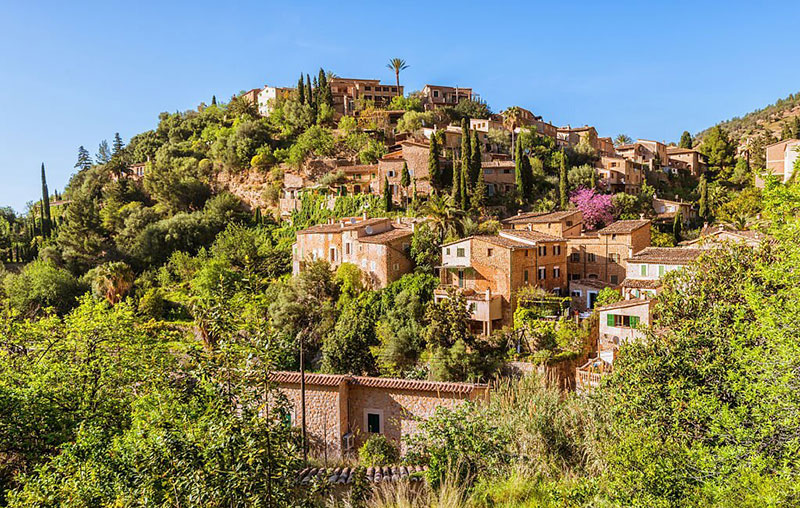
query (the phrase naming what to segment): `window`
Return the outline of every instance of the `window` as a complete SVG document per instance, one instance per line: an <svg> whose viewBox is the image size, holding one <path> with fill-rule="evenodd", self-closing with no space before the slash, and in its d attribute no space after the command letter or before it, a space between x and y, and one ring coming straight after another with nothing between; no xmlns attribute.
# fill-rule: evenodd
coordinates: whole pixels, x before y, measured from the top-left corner
<svg viewBox="0 0 800 508"><path fill-rule="evenodd" d="M365 429L367 433L372 434L378 434L383 433L383 410L366 409L364 418L365 424Z"/></svg>
<svg viewBox="0 0 800 508"><path fill-rule="evenodd" d="M646 277L648 274L647 266L646 264L642 264L640 267L640 276L642 276Z"/></svg>
<svg viewBox="0 0 800 508"><path fill-rule="evenodd" d="M659 277L660 277L664 276L665 272L665 266L663 265L659 265L658 267L658 271Z"/></svg>
<svg viewBox="0 0 800 508"><path fill-rule="evenodd" d="M376 269L376 263L375 261L371 261L370 263L370 267L371 271L375 271Z"/></svg>
<svg viewBox="0 0 800 508"><path fill-rule="evenodd" d="M555 256L559 256L561 253L561 247L560 245L557 245L553 246L553 255Z"/></svg>
<svg viewBox="0 0 800 508"><path fill-rule="evenodd" d="M560 267L554 267L553 270L553 276L555 279L559 279L560 277Z"/></svg>
<svg viewBox="0 0 800 508"><path fill-rule="evenodd" d="M465 257L465 249L463 248L457 248L457 252L456 256L459 257Z"/></svg>
<svg viewBox="0 0 800 508"><path fill-rule="evenodd" d="M438 90L434 90L433 92L433 96L434 98L438 98L439 96L439 92Z"/></svg>
<svg viewBox="0 0 800 508"><path fill-rule="evenodd" d="M504 169L503 172L503 174L510 174L511 172L511 170L509 169Z"/></svg>
<svg viewBox="0 0 800 508"><path fill-rule="evenodd" d="M630 328L638 326L640 322L640 318L637 316L628 316L622 315L608 314L606 324L608 326Z"/></svg>
<svg viewBox="0 0 800 508"><path fill-rule="evenodd" d="M371 91L371 86L367 85L366 87L365 85L365 90L367 91Z"/></svg>
<svg viewBox="0 0 800 508"><path fill-rule="evenodd" d="M523 272L524 277L523 277L525 285L526 284L528 284L529 280L529 274L528 270L524 270L524 274Z"/></svg>
<svg viewBox="0 0 800 508"><path fill-rule="evenodd" d="M388 173L388 177L394 177L395 175L395 171L393 170L389 170Z"/></svg>
<svg viewBox="0 0 800 508"><path fill-rule="evenodd" d="M471 302L469 305L469 310L471 314L472 314L476 313L477 309L477 305L475 302Z"/></svg>
<svg viewBox="0 0 800 508"><path fill-rule="evenodd" d="M493 248L487 248L487 257L491 257L493 254Z"/></svg>
<svg viewBox="0 0 800 508"><path fill-rule="evenodd" d="M618 284L618 276L616 275L611 275L610 278L610 283L614 285Z"/></svg>
<svg viewBox="0 0 800 508"><path fill-rule="evenodd" d="M334 248L330 248L330 261L336 261L336 249Z"/></svg>
<svg viewBox="0 0 800 508"><path fill-rule="evenodd" d="M538 247L538 255L541 256L545 256L547 255L547 251L546 246L543 245Z"/></svg>
<svg viewBox="0 0 800 508"><path fill-rule="evenodd" d="M546 267L541 267L539 268L538 269L538 279L541 280L545 280L546 278Z"/></svg>
<svg viewBox="0 0 800 508"><path fill-rule="evenodd" d="M575 263L580 262L580 253L578 252L574 252L570 254L570 262L574 262Z"/></svg>
<svg viewBox="0 0 800 508"><path fill-rule="evenodd" d="M465 284L465 274L463 269L459 269L458 272L458 283L459 287L463 288Z"/></svg>
<svg viewBox="0 0 800 508"><path fill-rule="evenodd" d="M596 262L596 255L593 253L587 253L587 262L592 263Z"/></svg>
<svg viewBox="0 0 800 508"><path fill-rule="evenodd" d="M345 251L347 255L351 254L351 245L350 243L346 243L345 246Z"/></svg>
<svg viewBox="0 0 800 508"><path fill-rule="evenodd" d="M570 280L580 280L581 277L579 273L574 273L569 275Z"/></svg>
<svg viewBox="0 0 800 508"><path fill-rule="evenodd" d="M452 254L451 253L449 246L447 249L446 247L446 254L448 255Z"/></svg>
<svg viewBox="0 0 800 508"><path fill-rule="evenodd" d="M569 227L571 227L573 224L571 220L567 220L566 222L566 226Z"/></svg>
<svg viewBox="0 0 800 508"><path fill-rule="evenodd" d="M395 271L399 271L400 267L398 263L394 263L393 266L393 270Z"/></svg>
<svg viewBox="0 0 800 508"><path fill-rule="evenodd" d="M581 291L577 290L573 290L575 291L571 291L570 296L573 298L581 298L582 294Z"/></svg>

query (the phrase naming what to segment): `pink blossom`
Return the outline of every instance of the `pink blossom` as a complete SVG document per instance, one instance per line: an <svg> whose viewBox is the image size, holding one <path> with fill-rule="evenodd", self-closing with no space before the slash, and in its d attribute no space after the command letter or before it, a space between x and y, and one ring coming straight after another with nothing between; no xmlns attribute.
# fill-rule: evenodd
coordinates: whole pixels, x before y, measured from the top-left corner
<svg viewBox="0 0 800 508"><path fill-rule="evenodd" d="M613 221L613 212L612 195L598 193L596 190L579 187L570 195L570 202L574 204L582 213L584 223L588 229L594 229L603 227Z"/></svg>

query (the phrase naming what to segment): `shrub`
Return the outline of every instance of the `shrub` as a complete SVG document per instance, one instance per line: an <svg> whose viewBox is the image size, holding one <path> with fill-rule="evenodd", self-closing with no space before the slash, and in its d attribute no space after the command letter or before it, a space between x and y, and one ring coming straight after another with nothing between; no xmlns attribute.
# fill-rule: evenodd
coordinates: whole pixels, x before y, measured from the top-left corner
<svg viewBox="0 0 800 508"><path fill-rule="evenodd" d="M151 288L145 293L139 301L138 308L139 312L144 315L153 319L161 319L163 316L165 308L165 302L160 290L157 288Z"/></svg>
<svg viewBox="0 0 800 508"><path fill-rule="evenodd" d="M5 291L11 307L24 314L33 315L43 308L52 307L59 313L65 313L76 304L76 297L82 292L82 288L78 280L66 270L57 267L47 261L33 261L24 268L20 274L9 274L4 281Z"/></svg>
<svg viewBox="0 0 800 508"><path fill-rule="evenodd" d="M383 435L379 434L374 434L369 437L359 450L359 458L362 465L368 467L390 465L397 463L399 459L399 450L392 442Z"/></svg>

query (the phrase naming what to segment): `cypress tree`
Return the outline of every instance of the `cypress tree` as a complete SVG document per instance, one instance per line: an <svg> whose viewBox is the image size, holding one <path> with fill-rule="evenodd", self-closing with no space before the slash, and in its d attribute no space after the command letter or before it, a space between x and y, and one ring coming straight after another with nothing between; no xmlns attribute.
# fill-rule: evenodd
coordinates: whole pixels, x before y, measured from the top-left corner
<svg viewBox="0 0 800 508"><path fill-rule="evenodd" d="M523 185L525 196L528 201L532 201L533 183L532 165L528 156L521 147L521 143L517 143L520 147L520 163L521 173L523 181Z"/></svg>
<svg viewBox="0 0 800 508"><path fill-rule="evenodd" d="M472 199L472 205L479 209L486 205L486 188L485 179L483 171L479 171L476 183L475 184Z"/></svg>
<svg viewBox="0 0 800 508"><path fill-rule="evenodd" d="M327 76L323 68L320 68L318 78L318 101L320 105L325 104L332 107L332 94L330 84L327 79Z"/></svg>
<svg viewBox="0 0 800 508"><path fill-rule="evenodd" d="M406 197L406 207L408 204L408 197L409 187L411 183L411 178L408 167L406 162L404 161L401 174L401 185L405 191Z"/></svg>
<svg viewBox="0 0 800 508"><path fill-rule="evenodd" d="M216 96L214 95L212 95L212 99L211 104L212 106L216 106L217 104Z"/></svg>
<svg viewBox="0 0 800 508"><path fill-rule="evenodd" d="M597 187L597 173L596 169L592 166L592 171L590 184L592 189L596 189Z"/></svg>
<svg viewBox="0 0 800 508"><path fill-rule="evenodd" d="M700 195L699 200L699 214L705 221L709 220L708 191L707 181L705 175L701 175L699 182L698 189Z"/></svg>
<svg viewBox="0 0 800 508"><path fill-rule="evenodd" d="M429 178L432 186L436 189L444 188L443 176L439 161L439 149L437 137L435 131L431 136L429 148L428 166Z"/></svg>
<svg viewBox="0 0 800 508"><path fill-rule="evenodd" d="M463 118L461 122L462 135L461 138L461 167L462 171L469 171L471 159L471 144L469 124L468 119ZM462 192L467 192L468 187L462 187ZM469 182L468 177L464 182Z"/></svg>
<svg viewBox="0 0 800 508"><path fill-rule="evenodd" d="M461 167L457 164L454 155L453 166L452 179L451 194L453 198L453 201L456 206L459 206L461 202L462 185L461 180Z"/></svg>
<svg viewBox="0 0 800 508"><path fill-rule="evenodd" d="M262 219L261 212L259 207L256 207L255 211L254 212L253 220L254 224L259 225L262 223Z"/></svg>
<svg viewBox="0 0 800 508"><path fill-rule="evenodd" d="M298 81L297 90L297 91L299 102L304 105L306 101L305 88L302 72Z"/></svg>
<svg viewBox="0 0 800 508"><path fill-rule="evenodd" d="M691 135L688 131L684 131L681 136L679 146L681 148L691 149L693 144L693 140Z"/></svg>
<svg viewBox="0 0 800 508"><path fill-rule="evenodd" d="M306 74L306 85L305 89L306 97L306 102L313 107L314 106L313 91L309 74Z"/></svg>
<svg viewBox="0 0 800 508"><path fill-rule="evenodd" d="M48 238L50 231L50 221L51 217L50 212L50 205L48 187L46 181L46 177L44 164L42 162L41 167L42 200L41 213L41 217L43 236Z"/></svg>
<svg viewBox="0 0 800 508"><path fill-rule="evenodd" d="M417 202L417 188L416 179L414 176L412 179L412 206L416 208Z"/></svg>
<svg viewBox="0 0 800 508"><path fill-rule="evenodd" d="M470 185L474 188L477 182L479 173L481 172L481 151L478 139L477 131L472 130L471 147Z"/></svg>
<svg viewBox="0 0 800 508"><path fill-rule="evenodd" d="M566 210L568 205L568 201L567 186L568 185L567 174L566 156L562 148L560 160L560 172L559 185L560 207L562 210Z"/></svg>
<svg viewBox="0 0 800 508"><path fill-rule="evenodd" d="M679 212L674 216L673 231L674 240L676 245L680 243L681 239L682 231L682 216L680 212Z"/></svg>
<svg viewBox="0 0 800 508"><path fill-rule="evenodd" d="M523 175L522 160L522 155L520 145L520 143L516 143L515 150L515 182L517 191L519 195L520 200L525 200L526 196L525 189L526 191L525 179Z"/></svg>
<svg viewBox="0 0 800 508"><path fill-rule="evenodd" d="M461 208L465 211L469 209L469 187L468 183L469 175L469 166L463 166L461 172Z"/></svg>
<svg viewBox="0 0 800 508"><path fill-rule="evenodd" d="M385 177L384 186L384 194L383 198L385 211L390 212L392 209L392 204L393 206L391 190L389 184L388 177Z"/></svg>

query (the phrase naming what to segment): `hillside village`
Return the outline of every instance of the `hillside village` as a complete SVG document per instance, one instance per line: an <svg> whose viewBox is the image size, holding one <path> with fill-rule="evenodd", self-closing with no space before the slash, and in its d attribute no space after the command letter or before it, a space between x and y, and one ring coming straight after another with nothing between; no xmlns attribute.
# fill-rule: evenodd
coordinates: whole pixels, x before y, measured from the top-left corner
<svg viewBox="0 0 800 508"><path fill-rule="evenodd" d="M235 429L236 453L268 449L267 477L295 498L321 503L326 495L353 498L363 486L424 479L434 487L448 474L487 487L481 469L517 475L508 456L538 469L536 484L569 488L566 470L601 478L606 458L623 456L609 485L647 483L618 473L642 467L652 458L624 456L626 442L597 432L614 413L622 436L646 414L653 417L647 438L655 450L677 426L683 438L717 431L659 420L644 391L664 388L649 373L669 371L667 347L688 347L673 354L688 392L723 383L715 373L689 373L695 355L744 354L706 329L705 313L733 335L752 319L754 306L760 291L794 291L769 269L792 237L779 217L794 216L794 174L800 167L800 133L791 130L757 150L716 126L698 141L685 131L677 144L598 132L593 126L559 126L520 105L493 112L484 96L469 87L426 84L419 92L406 93L400 81L405 62L393 59L394 83L339 77L322 69L291 87L263 86L181 113L161 113L156 129L101 147L94 158L81 146L74 176L63 193L48 191L45 166L41 166L42 198L21 216L6 210L0 217L0 294L4 319L0 332L20 343L2 357L8 365L25 364L8 384L18 400L35 399L45 406L51 386L31 382L43 368L24 359L29 351L40 351L57 390L76 391L76 409L116 424L125 441L94 435L91 426L42 422L59 446L76 442L117 464L91 466L129 471L145 444L172 458L155 437L173 432L143 407L155 403L165 420L184 419L203 437L216 426ZM2 494L20 507L46 489L47 469L29 477L18 475L44 462L56 445L38 443L20 411L10 424L30 446L1 449L12 465L0 467ZM99 382L58 355L70 348L118 371ZM531 429L525 415L541 406L572 416ZM72 447L54 467L58 475L71 476ZM142 412L117 418L115 397ZM69 345L52 353L44 346L54 332ZM703 425L728 394L712 393ZM676 396L676 419L686 418L687 397ZM145 402L126 390L131 384L153 392ZM715 337L700 345L691 342L693 328ZM517 450L511 437L519 431L531 449ZM448 460L467 460L464 471L449 471ZM593 440L605 440L603 458L594 457ZM657 497L655 480L641 488ZM569 495L591 502L577 487ZM751 284L736 293L737 277ZM185 448L213 446L211 438Z"/></svg>

